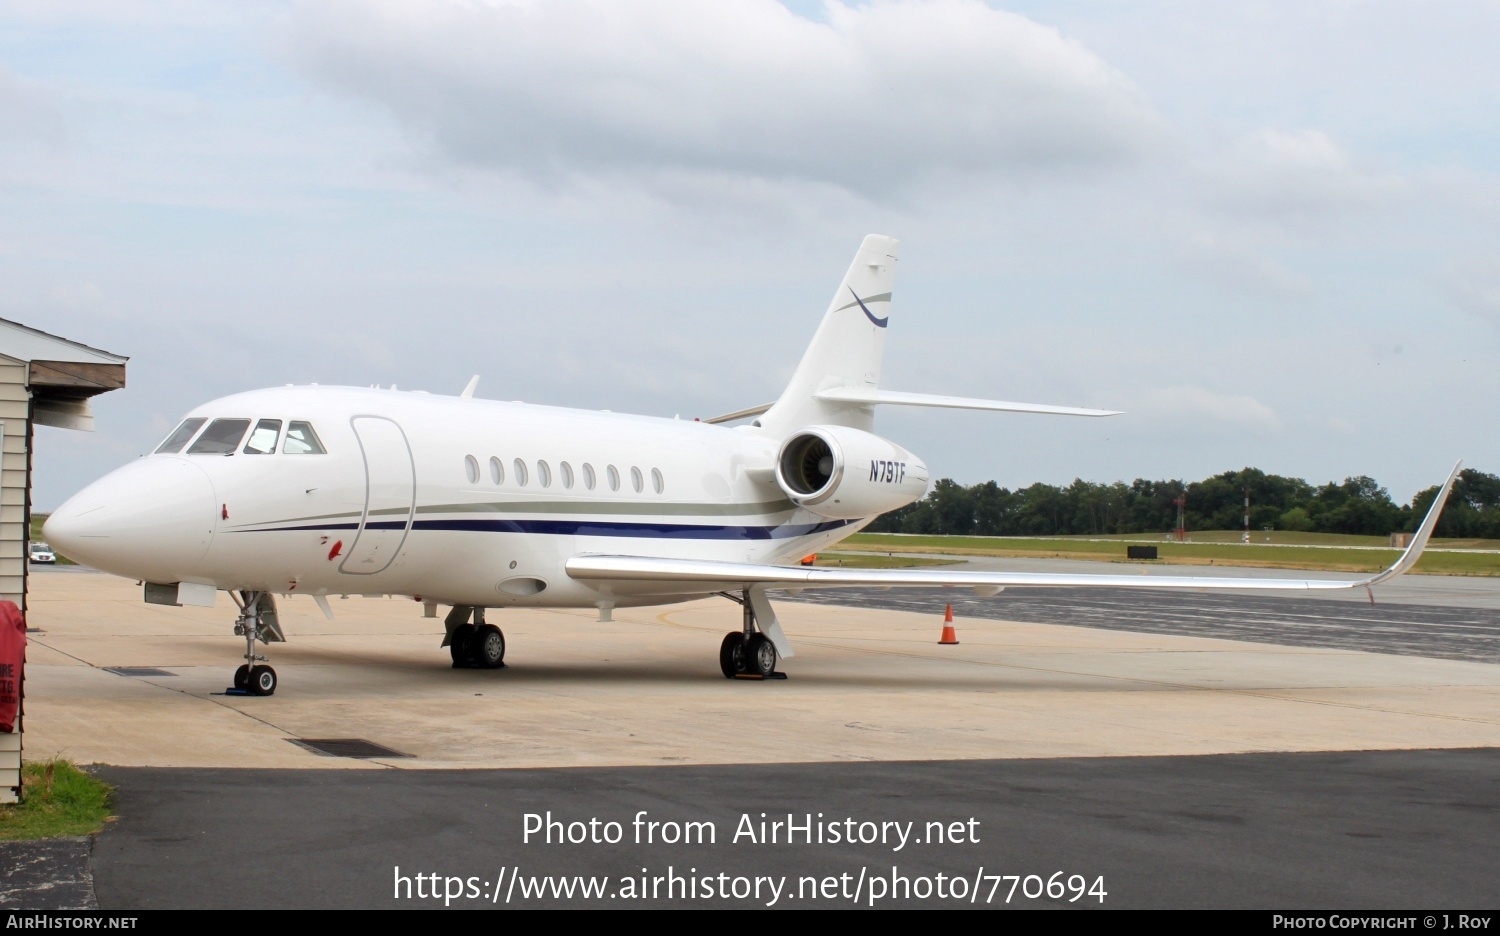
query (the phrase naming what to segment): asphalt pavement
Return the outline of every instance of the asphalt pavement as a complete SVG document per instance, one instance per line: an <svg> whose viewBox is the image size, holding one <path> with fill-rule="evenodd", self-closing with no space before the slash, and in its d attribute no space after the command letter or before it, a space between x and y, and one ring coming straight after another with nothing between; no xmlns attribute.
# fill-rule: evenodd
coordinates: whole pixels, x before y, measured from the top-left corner
<svg viewBox="0 0 1500 936"><path fill-rule="evenodd" d="M1190 756L1186 757L537 770L387 771L104 769L103 776L118 787L121 819L96 841L93 872L100 911L117 913L156 908L867 908L871 907L1228 908L1281 911L1493 910L1500 906L1500 750Z"/></svg>
<svg viewBox="0 0 1500 936"><path fill-rule="evenodd" d="M1500 594L1493 607L1311 599L1284 595L1163 592L1092 588L1009 588L996 597L980 598L965 590L853 588L806 592L786 600L817 604L931 613L935 604L951 603L956 616L1077 626L1144 633L1215 638L1249 642L1500 663Z"/></svg>

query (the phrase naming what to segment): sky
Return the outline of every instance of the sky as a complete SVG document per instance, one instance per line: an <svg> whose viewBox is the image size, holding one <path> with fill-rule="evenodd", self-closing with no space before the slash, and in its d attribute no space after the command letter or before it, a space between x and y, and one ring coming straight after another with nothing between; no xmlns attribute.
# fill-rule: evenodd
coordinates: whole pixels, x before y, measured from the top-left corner
<svg viewBox="0 0 1500 936"><path fill-rule="evenodd" d="M1006 485L1201 477L1250 466L1319 483L1369 474L1401 502L1443 478L1455 460L1500 474L1495 408L1500 391L1500 3L1307 0L1296 2L776 2L772 0L317 0L228 4L185 0L0 2L0 316L129 357L127 388L95 398L96 433L37 429L33 503L46 511L112 468L151 450L189 408L220 395L288 383L387 385L454 394L479 373L479 397L701 418L774 400L790 375L863 236L879 232L902 240L882 382L887 389L1126 410L1105 420L882 407L875 428L923 457L935 477Z"/></svg>

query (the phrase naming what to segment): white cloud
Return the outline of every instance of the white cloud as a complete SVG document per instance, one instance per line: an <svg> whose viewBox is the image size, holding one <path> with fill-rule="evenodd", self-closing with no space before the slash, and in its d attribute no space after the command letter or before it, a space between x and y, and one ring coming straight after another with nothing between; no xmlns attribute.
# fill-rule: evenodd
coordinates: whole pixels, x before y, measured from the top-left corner
<svg viewBox="0 0 1500 936"><path fill-rule="evenodd" d="M1140 416L1142 422L1162 426L1179 426L1184 429L1216 428L1222 431L1245 430L1272 432L1280 429L1282 423L1274 410L1249 395L1223 394L1196 386L1174 386L1149 390L1141 394L1131 411Z"/></svg>
<svg viewBox="0 0 1500 936"><path fill-rule="evenodd" d="M1197 476L1249 464L1316 479L1371 473L1396 492L1433 483L1433 450L1497 471L1500 435L1478 431L1500 389L1500 265L1500 185L1491 88L1500 62L1485 41L1500 13L1493 3L1204 5L1185 1L1024 5L1029 18L971 3L846 2L800 18L769 1L490 4L449 0L281 0L249 5L187 0L0 0L20 106L0 115L2 314L132 356L130 390L100 398L96 445L113 437L149 446L184 407L210 396L281 382L391 383L453 393L479 371L482 395L642 412L708 415L775 397L861 234L881 230L906 244L887 362L892 388L1127 409L1119 419L1066 421L893 411L879 425L965 481ZM117 460L78 443L42 445L37 503L53 505ZM1374 412L1383 431L1345 431Z"/></svg>
<svg viewBox="0 0 1500 936"><path fill-rule="evenodd" d="M1493 261L1472 261L1452 264L1440 274L1440 287L1452 305L1493 325L1500 325L1500 263Z"/></svg>
<svg viewBox="0 0 1500 936"><path fill-rule="evenodd" d="M49 148L55 148L62 143L64 136L64 122L53 95L44 87L34 82L23 80L0 65L0 145L8 149L21 142L40 143Z"/></svg>
<svg viewBox="0 0 1500 936"><path fill-rule="evenodd" d="M105 304L106 296L99 286L92 282L85 281L80 283L69 283L57 285L51 289L48 297L53 306L71 311L95 311Z"/></svg>
<svg viewBox="0 0 1500 936"><path fill-rule="evenodd" d="M193 26L234 24L246 20L244 7L249 5L208 3L197 0L0 0L0 15L13 24L60 25L73 28L83 25L88 28L111 27L157 29L174 26Z"/></svg>
<svg viewBox="0 0 1500 936"><path fill-rule="evenodd" d="M1230 289L1257 298L1276 300L1300 299L1309 296L1313 290L1308 276L1290 270L1276 261L1244 245L1211 233L1201 232L1188 239L1181 253L1182 265L1191 272Z"/></svg>
<svg viewBox="0 0 1500 936"><path fill-rule="evenodd" d="M900 1L851 7L829 2L825 23L798 17L773 0L685 0L403 3L398 0L317 0L288 20L286 38L295 60L336 89L378 103L452 163L498 170L563 188L580 176L625 177L676 175L723 181L766 179L836 186L881 199L926 180L1113 165L1129 160L1155 143L1160 120L1134 85L1083 46L1025 17L968 0Z"/></svg>
<svg viewBox="0 0 1500 936"><path fill-rule="evenodd" d="M1293 220L1322 216L1372 206L1407 189L1399 176L1360 165L1326 133L1311 129L1292 131L1264 129L1237 140L1231 153L1219 157L1205 173L1210 187L1209 200L1238 214Z"/></svg>

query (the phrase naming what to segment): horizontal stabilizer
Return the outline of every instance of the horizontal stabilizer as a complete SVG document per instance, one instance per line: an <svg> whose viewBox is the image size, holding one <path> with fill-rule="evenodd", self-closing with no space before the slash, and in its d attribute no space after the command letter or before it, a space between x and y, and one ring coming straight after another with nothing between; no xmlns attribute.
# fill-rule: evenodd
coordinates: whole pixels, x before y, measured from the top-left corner
<svg viewBox="0 0 1500 936"><path fill-rule="evenodd" d="M761 415L768 411L774 404L768 403L699 421L710 424L720 424Z"/></svg>
<svg viewBox="0 0 1500 936"><path fill-rule="evenodd" d="M866 388L843 387L826 389L816 393L815 398L826 401L872 405L879 404L1060 415L1098 417L1120 415L1119 411L990 400L941 395L912 393Z"/></svg>

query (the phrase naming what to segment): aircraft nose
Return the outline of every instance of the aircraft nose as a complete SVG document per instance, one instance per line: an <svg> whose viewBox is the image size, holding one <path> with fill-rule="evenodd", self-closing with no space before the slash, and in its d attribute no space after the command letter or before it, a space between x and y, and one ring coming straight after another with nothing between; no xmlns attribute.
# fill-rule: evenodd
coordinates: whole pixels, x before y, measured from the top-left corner
<svg viewBox="0 0 1500 936"><path fill-rule="evenodd" d="M126 465L89 486L53 512L42 528L45 539L60 553L77 562L118 575L166 583L175 582L193 574L209 547L216 520L214 487L201 467L184 458L149 456Z"/></svg>

